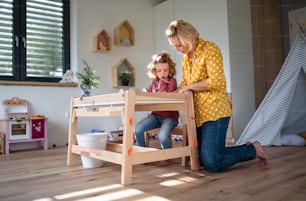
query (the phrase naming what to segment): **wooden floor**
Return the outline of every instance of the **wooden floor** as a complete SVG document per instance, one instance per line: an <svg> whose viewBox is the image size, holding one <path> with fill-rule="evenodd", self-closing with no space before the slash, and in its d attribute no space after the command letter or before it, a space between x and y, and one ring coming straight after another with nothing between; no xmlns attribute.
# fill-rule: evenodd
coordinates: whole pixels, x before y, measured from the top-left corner
<svg viewBox="0 0 306 201"><path fill-rule="evenodd" d="M174 160L172 164L166 167L157 167L152 164L134 166L133 173L132 185L124 186L120 184L120 174L121 166L104 162L103 167L91 169L83 169L80 159L78 165L70 167L66 166L66 157L67 147L51 148L49 151L37 150L17 152L6 155L0 155L0 201L40 201L95 200L99 201L122 200L151 200L156 201L160 200L203 201L209 200L220 201L306 201L306 147L265 147L271 158L269 168L258 167L255 160L238 164L223 173L210 173L204 170L192 171L181 167L180 159Z"/></svg>

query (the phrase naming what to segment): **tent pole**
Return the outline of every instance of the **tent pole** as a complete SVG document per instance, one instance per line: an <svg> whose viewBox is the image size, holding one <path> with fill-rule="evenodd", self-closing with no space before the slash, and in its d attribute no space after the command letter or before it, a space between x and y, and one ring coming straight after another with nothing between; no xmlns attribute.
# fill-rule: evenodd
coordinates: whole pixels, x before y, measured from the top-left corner
<svg viewBox="0 0 306 201"><path fill-rule="evenodd" d="M295 11L289 11L288 14L291 19L293 23L297 27L298 31L299 31L304 34L305 34L304 28L303 25L300 24L297 17L294 12ZM306 24L306 20L305 20L303 24Z"/></svg>

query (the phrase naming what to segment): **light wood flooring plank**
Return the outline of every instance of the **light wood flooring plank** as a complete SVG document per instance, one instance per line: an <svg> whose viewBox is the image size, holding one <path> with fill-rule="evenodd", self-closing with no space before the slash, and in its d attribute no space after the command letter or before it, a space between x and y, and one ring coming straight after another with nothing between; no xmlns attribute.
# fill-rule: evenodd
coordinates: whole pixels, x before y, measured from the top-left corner
<svg viewBox="0 0 306 201"><path fill-rule="evenodd" d="M204 170L192 171L181 166L181 158L173 160L169 166L163 167L157 167L153 164L137 165L133 167L132 185L126 186L120 185L121 166L104 161L103 167L88 169L83 168L79 157L76 165L70 167L66 166L67 147L52 148L47 151L37 150L15 152L8 155L0 155L0 200L11 201L52 201L59 200L63 201L78 200L142 200L167 201L171 200L180 201L217 201L256 201L260 200L271 201L305 201L306 195L306 147L265 147L270 157L270 163L268 167L258 167L255 160L238 164L223 173L210 173Z"/></svg>

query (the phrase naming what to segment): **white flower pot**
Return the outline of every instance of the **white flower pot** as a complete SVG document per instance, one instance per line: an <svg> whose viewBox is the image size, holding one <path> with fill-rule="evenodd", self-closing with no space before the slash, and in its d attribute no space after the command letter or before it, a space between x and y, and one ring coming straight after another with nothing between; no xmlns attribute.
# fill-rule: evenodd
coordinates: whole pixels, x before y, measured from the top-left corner
<svg viewBox="0 0 306 201"><path fill-rule="evenodd" d="M99 149L101 150L105 150L107 141L107 138L108 134L106 133L87 133L83 134L77 134L77 139L78 145L86 147ZM88 157L84 156L81 156L81 158L82 164L84 168L93 168L100 167L103 165L103 161L101 160Z"/></svg>

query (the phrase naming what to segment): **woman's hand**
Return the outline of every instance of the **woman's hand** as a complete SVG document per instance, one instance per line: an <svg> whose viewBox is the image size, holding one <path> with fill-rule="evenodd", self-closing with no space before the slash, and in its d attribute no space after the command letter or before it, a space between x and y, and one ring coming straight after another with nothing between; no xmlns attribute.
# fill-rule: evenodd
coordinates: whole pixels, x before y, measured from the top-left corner
<svg viewBox="0 0 306 201"><path fill-rule="evenodd" d="M206 86L206 80L204 80L194 83L188 85L180 89L179 90L180 94L181 93L189 91L197 91L199 92L206 91L208 90Z"/></svg>
<svg viewBox="0 0 306 201"><path fill-rule="evenodd" d="M182 88L179 88L178 91L179 93L183 93L191 90L189 86L189 85Z"/></svg>

